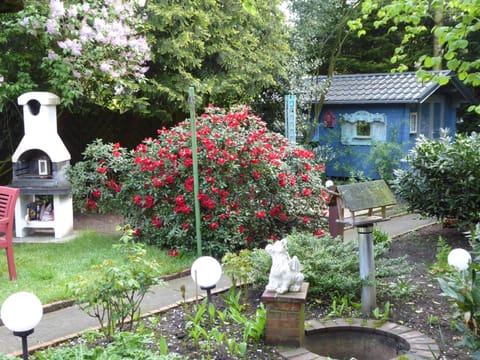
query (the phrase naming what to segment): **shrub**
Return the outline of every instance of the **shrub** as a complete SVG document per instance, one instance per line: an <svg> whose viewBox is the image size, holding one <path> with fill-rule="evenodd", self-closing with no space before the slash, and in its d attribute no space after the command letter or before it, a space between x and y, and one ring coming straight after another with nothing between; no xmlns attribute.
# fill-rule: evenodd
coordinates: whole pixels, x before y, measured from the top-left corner
<svg viewBox="0 0 480 360"><path fill-rule="evenodd" d="M465 347L472 351L471 357L476 359L480 357L480 338L479 334L480 318L480 277L478 276L480 271L480 265L478 261L480 254L480 236L478 223L476 227L471 229L469 237L471 241L474 260L466 270L461 270L457 271L452 268L437 279L444 295L453 305L455 310L453 315L455 328L463 335L460 340L456 345Z"/></svg>
<svg viewBox="0 0 480 360"><path fill-rule="evenodd" d="M116 264L110 259L105 260L102 264L93 266L98 272L93 279L80 275L69 286L70 290L80 307L98 320L101 328L107 339L111 340L116 329L126 327L130 330L134 330L139 319L141 302L151 286L162 283L158 277L159 271L158 264L145 258L146 251L143 244L136 244L131 242L132 229L126 227L120 244L115 246L125 254L125 262L121 264Z"/></svg>
<svg viewBox="0 0 480 360"><path fill-rule="evenodd" d="M357 242L353 241L347 242L341 242L326 235L319 238L307 233L295 232L287 237L287 246L290 257L297 256L302 267L302 272L305 277L305 281L309 283L309 294L320 296L327 294L329 298L344 297L351 299L357 297L362 284L359 274L359 259ZM375 259L377 271L377 278L400 275L410 271L405 257L390 259L381 256L387 252L390 242L384 238L375 240ZM255 282L267 282L272 262L267 261L268 254L262 250L251 251L250 258L261 261L254 261L254 271L251 275L260 276L261 281L256 280ZM382 231L376 231L377 237L381 237Z"/></svg>
<svg viewBox="0 0 480 360"><path fill-rule="evenodd" d="M330 297L347 295L348 294L358 294L361 285L361 281L359 275L359 264L357 244L353 241L343 243L333 239L329 236L324 236L319 239L304 233L295 232L288 237L288 252L291 257L297 256L303 268L302 272L305 276L305 281L310 283L309 294L318 295L329 294Z"/></svg>
<svg viewBox="0 0 480 360"><path fill-rule="evenodd" d="M118 359L155 360L179 360L184 358L176 353L168 353L168 351L161 351L160 355L155 348L158 342L151 334L124 332L119 332L113 335L113 342L107 344L97 345L93 345L82 342L69 347L65 346L61 346L47 349L42 351L37 351L32 358L39 360L75 360L80 359L87 360L91 359L100 360Z"/></svg>
<svg viewBox="0 0 480 360"><path fill-rule="evenodd" d="M201 210L201 231L204 251L213 255L221 255L228 251L235 251L248 245L252 247L263 246L267 240L282 237L294 227L322 234L325 221L324 215L326 194L322 185L324 166L315 163L313 153L290 143L281 135L268 131L264 122L244 108L237 107L231 111L210 107L196 120L198 151L199 194L198 199ZM86 208L90 210L120 212L136 229L136 234L140 240L170 248L182 247L193 250L196 246L195 227L193 162L190 123L186 121L168 130L164 128L159 130L157 139L145 139L133 152L128 152L118 144L104 144L97 140L86 149L83 162L75 165L70 172L73 183L75 201L87 199Z"/></svg>
<svg viewBox="0 0 480 360"><path fill-rule="evenodd" d="M377 172L382 179L389 183L394 179L394 170L400 167L400 163L403 153L402 145L400 145L396 139L398 138L395 130L390 136L391 140L386 142L373 142L369 158L374 165Z"/></svg>
<svg viewBox="0 0 480 360"><path fill-rule="evenodd" d="M457 134L455 142L448 136L446 131L443 131L439 139L428 139L422 136L417 139L416 145L407 156L408 169L396 171L393 187L397 197L404 200L409 204L410 210L417 210L428 216L433 216L440 219L455 218L470 223L477 223L480 219L479 213L480 203L480 157L477 150L480 146L480 135L475 133L469 135Z"/></svg>

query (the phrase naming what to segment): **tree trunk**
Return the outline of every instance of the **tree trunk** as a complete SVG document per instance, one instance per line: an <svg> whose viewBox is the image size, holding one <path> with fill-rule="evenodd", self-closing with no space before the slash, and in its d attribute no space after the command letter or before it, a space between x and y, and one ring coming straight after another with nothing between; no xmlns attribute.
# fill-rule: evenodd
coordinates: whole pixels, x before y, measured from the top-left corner
<svg viewBox="0 0 480 360"><path fill-rule="evenodd" d="M433 20L434 20L435 27L438 27L443 25L443 1L438 1L438 5L434 8ZM433 42L433 56L435 57L439 57L442 55L442 51L443 49L439 42L438 36L434 35ZM433 70L438 70L437 71L442 69L441 63L433 68L435 69Z"/></svg>

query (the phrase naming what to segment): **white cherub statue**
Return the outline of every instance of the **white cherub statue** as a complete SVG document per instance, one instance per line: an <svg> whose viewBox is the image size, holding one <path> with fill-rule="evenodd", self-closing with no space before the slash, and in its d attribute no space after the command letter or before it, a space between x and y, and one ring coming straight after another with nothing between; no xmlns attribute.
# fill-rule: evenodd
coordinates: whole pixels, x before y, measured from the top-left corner
<svg viewBox="0 0 480 360"><path fill-rule="evenodd" d="M272 244L267 245L265 249L268 254L272 257L272 265L269 277L269 281L266 287L266 291L274 291L279 294L283 294L289 291L292 292L296 292L300 291L305 276L301 272L301 266L297 257L290 258L287 252L287 239L283 239Z"/></svg>

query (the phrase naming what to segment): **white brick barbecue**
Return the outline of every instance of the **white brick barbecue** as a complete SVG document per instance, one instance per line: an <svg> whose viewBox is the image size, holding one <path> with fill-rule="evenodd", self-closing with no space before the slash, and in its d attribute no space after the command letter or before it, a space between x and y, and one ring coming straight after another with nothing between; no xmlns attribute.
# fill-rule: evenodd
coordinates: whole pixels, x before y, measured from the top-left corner
<svg viewBox="0 0 480 360"><path fill-rule="evenodd" d="M12 156L13 170L12 187L20 188L20 195L16 205L15 216L16 237L24 237L40 229L52 229L56 238L62 238L73 231L73 208L71 190L71 186L66 173L70 163L70 154L58 134L57 129L57 119L56 106L61 102L57 95L47 92L28 92L18 97L18 104L23 106L24 126L25 135ZM35 202L36 196L47 195L53 197L53 213L41 220L30 220L27 215L27 206Z"/></svg>

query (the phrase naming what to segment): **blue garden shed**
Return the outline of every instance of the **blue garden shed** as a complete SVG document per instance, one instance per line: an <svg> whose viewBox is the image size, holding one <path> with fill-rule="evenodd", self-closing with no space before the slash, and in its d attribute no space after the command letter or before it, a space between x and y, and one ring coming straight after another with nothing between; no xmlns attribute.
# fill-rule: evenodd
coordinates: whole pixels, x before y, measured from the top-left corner
<svg viewBox="0 0 480 360"><path fill-rule="evenodd" d="M329 145L337 157L327 164L326 173L327 177L347 177L360 175L374 179L380 178L371 155L372 147L384 143L399 143L404 156L414 146L418 136L423 135L430 138L437 138L442 128L449 129L452 134L455 132L458 119L457 110L464 104L474 103L474 99L470 91L450 72L442 72L452 77L444 87L434 82L419 82L415 72L339 75L334 76L323 106L313 140L321 145ZM326 81L326 77L319 77L315 80L321 85Z"/></svg>

